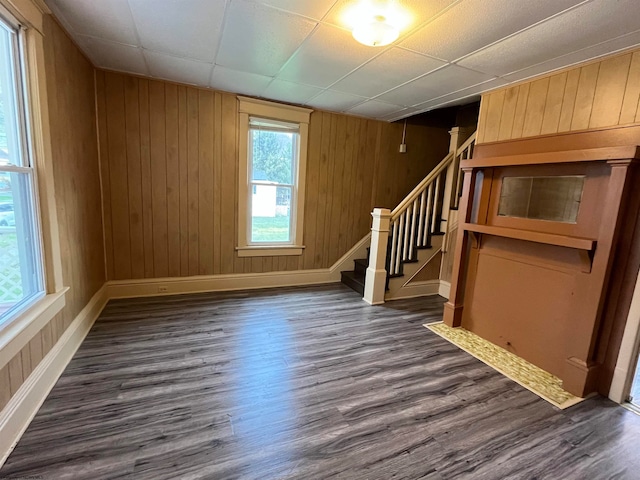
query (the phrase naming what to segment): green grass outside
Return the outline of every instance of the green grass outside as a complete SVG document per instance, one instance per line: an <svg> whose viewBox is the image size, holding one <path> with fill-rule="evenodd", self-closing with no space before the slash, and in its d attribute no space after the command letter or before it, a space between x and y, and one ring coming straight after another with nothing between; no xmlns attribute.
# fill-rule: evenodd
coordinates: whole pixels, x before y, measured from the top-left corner
<svg viewBox="0 0 640 480"><path fill-rule="evenodd" d="M290 241L289 234L289 217L283 216L278 216L274 217L252 217L252 242L286 242Z"/></svg>
<svg viewBox="0 0 640 480"><path fill-rule="evenodd" d="M11 193L10 192L8 193L0 192L0 203L11 203L13 202L13 198Z"/></svg>
<svg viewBox="0 0 640 480"><path fill-rule="evenodd" d="M15 233L0 233L0 303L15 302L21 300L23 295L22 288L18 255L17 236Z"/></svg>

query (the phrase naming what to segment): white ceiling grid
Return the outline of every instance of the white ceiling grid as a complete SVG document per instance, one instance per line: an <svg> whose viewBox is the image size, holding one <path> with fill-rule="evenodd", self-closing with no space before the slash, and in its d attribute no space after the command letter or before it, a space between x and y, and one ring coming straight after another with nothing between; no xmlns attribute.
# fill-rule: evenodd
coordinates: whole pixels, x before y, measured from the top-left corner
<svg viewBox="0 0 640 480"><path fill-rule="evenodd" d="M464 103L491 89L612 53L640 45L640 5L634 0L396 0L413 14L413 23L392 46L377 48L357 44L341 15L353 0L46 0L51 9L89 57L98 67L367 117L391 121L444 106Z"/></svg>

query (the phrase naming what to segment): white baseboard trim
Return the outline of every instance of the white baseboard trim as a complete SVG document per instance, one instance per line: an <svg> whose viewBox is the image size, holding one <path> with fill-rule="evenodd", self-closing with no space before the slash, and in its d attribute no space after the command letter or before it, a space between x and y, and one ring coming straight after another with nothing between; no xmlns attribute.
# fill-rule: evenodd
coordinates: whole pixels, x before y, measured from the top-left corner
<svg viewBox="0 0 640 480"><path fill-rule="evenodd" d="M403 287L394 294L385 296L385 301L389 301L419 297L426 296L438 295L440 288L440 280L431 280L423 282L414 282Z"/></svg>
<svg viewBox="0 0 640 480"><path fill-rule="evenodd" d="M29 376L0 413L0 468L15 447L24 432L86 336L108 300L107 289L103 286L76 317L57 342Z"/></svg>
<svg viewBox="0 0 640 480"><path fill-rule="evenodd" d="M204 276L160 278L106 282L77 316L54 346L38 365L0 413L0 467L3 465L62 373L88 333L109 299L167 295L204 292L255 289L335 283L340 281L340 271L353 268L353 259L366 257L366 248L370 245L370 232L329 268L310 270Z"/></svg>
<svg viewBox="0 0 640 480"><path fill-rule="evenodd" d="M312 270L237 274L184 277L174 277L117 281L109 281L106 285L109 299L124 298L131 298L222 291L245 290L331 283L340 282L339 272L335 274L329 269Z"/></svg>
<svg viewBox="0 0 640 480"><path fill-rule="evenodd" d="M353 270L354 266L353 261L360 258L366 258L367 254L367 249L371 243L371 232L369 232L347 252L328 269L333 273L337 274L338 281L340 281L340 271Z"/></svg>
<svg viewBox="0 0 640 480"><path fill-rule="evenodd" d="M370 245L370 232L328 269L301 270L297 271L276 271L260 273L229 274L183 277L173 277L116 281L110 281L106 283L108 298L130 298L224 291L243 290L298 286L334 283L340 282L340 271L353 269L353 260L366 256L366 248Z"/></svg>
<svg viewBox="0 0 640 480"><path fill-rule="evenodd" d="M450 296L450 292L451 286L450 282L447 282L443 280L440 280L440 285L438 294L448 300Z"/></svg>

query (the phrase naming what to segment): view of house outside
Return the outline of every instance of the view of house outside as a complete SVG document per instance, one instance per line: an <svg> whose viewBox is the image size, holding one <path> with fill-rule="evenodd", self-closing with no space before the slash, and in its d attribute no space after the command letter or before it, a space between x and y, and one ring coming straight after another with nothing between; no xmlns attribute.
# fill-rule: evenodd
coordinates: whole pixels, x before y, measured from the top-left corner
<svg viewBox="0 0 640 480"><path fill-rule="evenodd" d="M252 187L251 208L251 241L268 243L277 242L291 242L291 201L294 178L294 151L297 134L287 132L263 130L252 130L252 174L251 183Z"/></svg>

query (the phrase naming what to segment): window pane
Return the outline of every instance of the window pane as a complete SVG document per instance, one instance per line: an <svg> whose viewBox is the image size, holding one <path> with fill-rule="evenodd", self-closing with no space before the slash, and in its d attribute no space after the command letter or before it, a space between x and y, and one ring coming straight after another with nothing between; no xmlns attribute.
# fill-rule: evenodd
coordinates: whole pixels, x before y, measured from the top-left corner
<svg viewBox="0 0 640 480"><path fill-rule="evenodd" d="M567 176L545 177L505 177L502 182L498 216L503 216L552 221L567 223L576 223L584 186L585 176Z"/></svg>
<svg viewBox="0 0 640 480"><path fill-rule="evenodd" d="M251 242L258 243L263 242L267 243L284 242L291 242L291 187L277 187L273 185L253 185L252 196L251 237Z"/></svg>
<svg viewBox="0 0 640 480"><path fill-rule="evenodd" d="M40 266L38 238L33 220L34 216L32 197L31 175L27 173L14 173L0 172L0 321L3 316L7 317L6 313L19 306L43 291Z"/></svg>
<svg viewBox="0 0 640 480"><path fill-rule="evenodd" d="M255 129L251 129L252 160L251 171L251 181L260 181L273 182L283 184L293 184L293 171L296 133L274 131Z"/></svg>
<svg viewBox="0 0 640 480"><path fill-rule="evenodd" d="M15 40L15 34L7 29L0 22L0 166L9 164L16 165L23 165L22 161L16 104L15 79L15 72L13 54L13 48Z"/></svg>

